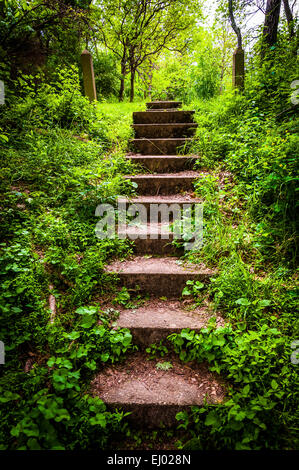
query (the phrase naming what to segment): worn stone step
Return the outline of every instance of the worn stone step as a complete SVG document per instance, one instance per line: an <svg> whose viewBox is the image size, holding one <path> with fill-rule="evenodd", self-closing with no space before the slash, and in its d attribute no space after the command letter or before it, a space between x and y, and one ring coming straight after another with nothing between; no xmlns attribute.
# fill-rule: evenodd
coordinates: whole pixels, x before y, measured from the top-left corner
<svg viewBox="0 0 299 470"><path fill-rule="evenodd" d="M202 406L206 400L209 403L217 403L223 401L225 396L225 387L218 375L210 372L205 364L189 363L182 363L174 356L167 357L162 359L148 360L148 356L139 352L127 358L126 362L120 364L108 366L96 375L91 385L91 392L93 396L97 396L103 400L110 409L121 409L131 413L128 418L136 425L145 429L163 426L170 427L177 425L175 417L179 411L187 410L192 406ZM158 363L169 362L172 367L165 371L160 369Z"/></svg>
<svg viewBox="0 0 299 470"><path fill-rule="evenodd" d="M153 138L141 138L139 139L132 139L131 142L136 152L140 153L144 155L154 155L152 154L161 155L174 155L179 153L179 150L183 150L187 153L184 148L187 145L192 141L192 138L163 138L159 139Z"/></svg>
<svg viewBox="0 0 299 470"><path fill-rule="evenodd" d="M137 286L143 292L158 296L165 296L168 298L176 298L181 296L183 288L185 287L187 280L191 280L208 281L215 271L201 265L197 266L189 264L179 264L176 262L183 263L178 259L173 257L169 258L165 257L161 258L149 258L137 256L125 261L116 261L105 267L105 272L117 274L121 284L129 289L137 290Z"/></svg>
<svg viewBox="0 0 299 470"><path fill-rule="evenodd" d="M134 163L140 165L149 170L156 173L174 172L192 168L199 157L195 156L171 155L128 155L126 158L130 160Z"/></svg>
<svg viewBox="0 0 299 470"><path fill-rule="evenodd" d="M134 130L136 138L175 138L190 137L194 135L199 124L191 123L165 123L163 124L135 124L132 126Z"/></svg>
<svg viewBox="0 0 299 470"><path fill-rule="evenodd" d="M197 331L206 326L211 318L211 315L206 307L191 309L191 302L186 302L182 303L176 300L171 301L167 300L151 299L137 309L130 309L118 308L120 314L117 323L118 327L130 329L133 336L134 343L144 347L164 339L172 333L179 332L185 328ZM217 325L223 325L225 321L218 315L213 314L216 316Z"/></svg>
<svg viewBox="0 0 299 470"><path fill-rule="evenodd" d="M137 184L138 184L138 194L143 195L169 195L174 194L185 191L193 191L193 184L196 179L200 177L200 173L191 170L182 172L174 173L150 174L146 174L130 176L126 176L125 178L129 179Z"/></svg>
<svg viewBox="0 0 299 470"><path fill-rule="evenodd" d="M202 204L202 200L194 197L194 195L189 193L185 193L184 195L179 194L163 196L164 195L154 196L140 196L129 198L123 197L119 197L117 201L121 204L124 204L127 210L134 205L136 209L140 205L144 207L147 213L147 222L150 222L151 209L158 209L162 212L162 209L167 209L169 213L169 221L173 220L173 213L171 209L178 207L181 209L183 209L189 205L193 207L197 204ZM161 220L161 214L159 211L157 222L168 223L168 220Z"/></svg>
<svg viewBox="0 0 299 470"><path fill-rule="evenodd" d="M194 111L167 110L153 110L149 112L147 111L139 111L133 113L133 124L147 124L170 123L188 123L193 122Z"/></svg>
<svg viewBox="0 0 299 470"><path fill-rule="evenodd" d="M146 109L146 112L165 112L165 111L169 112L174 111L178 111L178 108L168 108L166 109Z"/></svg>
<svg viewBox="0 0 299 470"><path fill-rule="evenodd" d="M154 102L150 102L146 103L147 109L160 109L179 108L182 106L182 102L178 101L152 101Z"/></svg>
<svg viewBox="0 0 299 470"><path fill-rule="evenodd" d="M123 229L120 229L118 233L121 238L127 238L134 241L134 252L137 254L164 255L178 255L183 254L183 248L178 248L172 244L174 237L169 225L158 223L149 223L145 225L135 226L127 226Z"/></svg>

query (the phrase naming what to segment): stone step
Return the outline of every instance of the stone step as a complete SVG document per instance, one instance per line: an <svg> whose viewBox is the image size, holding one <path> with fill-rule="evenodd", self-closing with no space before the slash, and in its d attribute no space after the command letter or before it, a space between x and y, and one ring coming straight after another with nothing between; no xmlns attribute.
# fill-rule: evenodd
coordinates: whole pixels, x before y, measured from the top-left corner
<svg viewBox="0 0 299 470"><path fill-rule="evenodd" d="M128 155L126 158L132 161L132 163L138 164L151 171L154 172L162 173L174 171L179 171L193 167L198 157L194 156L172 155L162 155L164 156L156 155Z"/></svg>
<svg viewBox="0 0 299 470"><path fill-rule="evenodd" d="M140 352L132 355L123 363L106 367L96 375L91 385L91 392L93 396L97 396L103 400L110 409L121 409L131 413L128 418L136 425L145 429L163 426L170 427L177 425L176 415L179 411L187 410L192 406L202 406L206 400L209 403L218 403L224 400L225 394L224 384L216 374L210 372L205 364L189 363L182 363L174 356L167 357L162 359L147 360L148 356ZM166 371L159 369L159 364L167 361L173 366Z"/></svg>
<svg viewBox="0 0 299 470"><path fill-rule="evenodd" d="M208 281L214 273L214 271L204 266L198 266L187 264L177 264L178 259L165 257L161 258L149 258L137 256L125 261L115 261L105 267L105 272L117 274L121 285L129 289L137 290L137 285L141 292L157 296L164 296L168 298L176 298L181 296L183 288L185 287L187 280L191 280Z"/></svg>
<svg viewBox="0 0 299 470"><path fill-rule="evenodd" d="M136 138L175 138L190 137L194 135L199 124L191 123L166 123L164 124L135 124L132 126L134 130Z"/></svg>
<svg viewBox="0 0 299 470"><path fill-rule="evenodd" d="M178 108L168 108L166 109L146 109L146 112L165 112L165 111L169 112L174 111L178 111Z"/></svg>
<svg viewBox="0 0 299 470"><path fill-rule="evenodd" d="M128 226L118 232L121 238L127 238L134 241L134 252L137 254L164 255L176 255L183 254L183 249L179 248L172 244L174 237L169 225L158 223L149 223L145 225L135 226Z"/></svg>
<svg viewBox="0 0 299 470"><path fill-rule="evenodd" d="M179 108L182 106L182 102L178 101L152 101L154 102L150 102L146 103L147 109L160 109Z"/></svg>
<svg viewBox="0 0 299 470"><path fill-rule="evenodd" d="M133 113L133 124L148 124L169 123L188 123L193 122L194 111L165 110L160 111L157 110L153 111L141 111Z"/></svg>
<svg viewBox="0 0 299 470"><path fill-rule="evenodd" d="M154 299L151 299L137 309L128 309L118 308L120 315L117 321L117 326L123 328L129 328L133 336L133 342L141 346L145 347L164 339L172 333L177 333L186 328L197 331L206 326L212 315L208 311L207 307L198 308L191 310L190 302L182 303L178 301L174 301ZM224 325L223 319L217 315L216 317L217 325Z"/></svg>
<svg viewBox="0 0 299 470"><path fill-rule="evenodd" d="M190 170L178 173L170 173L156 174L154 175L150 174L146 174L130 176L124 177L139 185L138 186L138 194L143 195L169 195L174 194L185 191L192 191L194 181L201 176L198 172Z"/></svg>
<svg viewBox="0 0 299 470"><path fill-rule="evenodd" d="M173 215L171 211L171 208L179 206L182 209L188 205L192 205L193 208L197 204L202 204L202 200L193 196L193 194L187 193L183 195L178 194L165 196L160 195L158 196L141 196L129 198L123 197L118 197L118 202L125 205L127 210L130 206L134 206L143 205L147 213L147 222L151 222L150 221L151 208L156 208L157 204L159 209L166 208L169 210L169 218L170 222L173 218ZM160 220L159 217L158 222L169 223L165 220Z"/></svg>
<svg viewBox="0 0 299 470"><path fill-rule="evenodd" d="M183 150L185 145L188 145L192 140L192 138L163 138L159 139L153 138L150 139L146 138L140 139L132 139L131 142L133 144L135 151L144 155L154 155L152 154L161 155L171 155L178 154L179 149Z"/></svg>

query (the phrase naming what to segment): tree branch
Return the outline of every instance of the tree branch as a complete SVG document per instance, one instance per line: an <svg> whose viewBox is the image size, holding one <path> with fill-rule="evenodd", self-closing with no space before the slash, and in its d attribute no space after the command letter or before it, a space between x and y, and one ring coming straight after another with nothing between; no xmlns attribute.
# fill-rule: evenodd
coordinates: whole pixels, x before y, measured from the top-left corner
<svg viewBox="0 0 299 470"><path fill-rule="evenodd" d="M229 0L228 4L229 8L229 15L232 27L237 36L238 40L238 48L242 48L242 40L241 31L239 27L237 25L235 21L233 9L232 0Z"/></svg>

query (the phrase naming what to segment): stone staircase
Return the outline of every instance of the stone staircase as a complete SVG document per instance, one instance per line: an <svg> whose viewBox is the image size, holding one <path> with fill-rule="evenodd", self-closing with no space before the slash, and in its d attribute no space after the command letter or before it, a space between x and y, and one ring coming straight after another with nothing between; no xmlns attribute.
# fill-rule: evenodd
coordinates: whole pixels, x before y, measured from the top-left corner
<svg viewBox="0 0 299 470"><path fill-rule="evenodd" d="M189 309L180 300L182 292L187 280L208 281L213 272L204 266L185 264L177 258L178 252L171 243L173 239L168 223L161 221L150 223L149 211L152 206L158 204L177 205L181 208L186 204L201 202L192 196L193 181L201 175L192 169L196 157L178 154L179 149L184 148L194 134L197 126L193 120L193 111L182 111L180 102L162 101L147 103L147 111L133 113L135 137L132 142L138 153L126 156L134 162L143 165L150 173L127 177L138 184L138 196L130 199L122 198L128 208L130 204L142 204L147 212L147 222L142 226L130 226L125 228L125 233L130 239L135 238L135 256L125 261L116 261L106 267L106 273L117 273L121 284L129 289L138 289L150 295L150 299L136 309L122 309L116 325L129 328L133 334L134 342L140 346L140 351L128 357L124 363L107 367L96 376L92 384L93 393L101 397L108 406L131 412L130 419L136 424L145 429L162 426L171 426L176 423L175 416L177 412L190 406L203 404L205 399L209 402L218 402L224 398L224 389L219 379L209 372L205 365L191 364L182 364L175 356L164 360L171 362L172 367L168 370L161 370L155 366L164 359L149 361L143 351L145 347L185 328L199 331L210 319L206 308ZM217 322L222 322L220 317Z"/></svg>

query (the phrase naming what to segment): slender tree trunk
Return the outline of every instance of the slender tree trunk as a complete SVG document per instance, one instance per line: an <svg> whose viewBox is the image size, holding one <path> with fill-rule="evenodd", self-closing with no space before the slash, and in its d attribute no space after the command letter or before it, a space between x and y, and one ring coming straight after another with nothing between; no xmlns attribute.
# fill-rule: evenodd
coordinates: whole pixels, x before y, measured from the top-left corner
<svg viewBox="0 0 299 470"><path fill-rule="evenodd" d="M233 9L233 5L232 0L229 0L228 4L229 8L229 15L231 24L233 29L237 36L238 42L238 49L242 49L242 37L240 28L236 25Z"/></svg>
<svg viewBox="0 0 299 470"><path fill-rule="evenodd" d="M288 27L291 39L294 35L294 24L293 22L294 20L291 8L290 8L288 0L283 0L284 6L284 8L288 25Z"/></svg>
<svg viewBox="0 0 299 470"><path fill-rule="evenodd" d="M221 96L223 92L223 81L225 69L224 63L223 62L225 61L222 61L221 71L220 80L220 87L219 92Z"/></svg>
<svg viewBox="0 0 299 470"><path fill-rule="evenodd" d="M119 101L122 102L124 98L124 83L125 81L123 75L120 80L120 84L119 97Z"/></svg>
<svg viewBox="0 0 299 470"><path fill-rule="evenodd" d="M133 102L134 100L134 92L135 76L135 69L133 68L131 69L130 86L130 102Z"/></svg>
<svg viewBox="0 0 299 470"><path fill-rule="evenodd" d="M277 35L278 27L280 12L281 4L281 0L267 0L267 1L264 26L263 31L263 37L265 44L271 47L276 43L277 39Z"/></svg>
<svg viewBox="0 0 299 470"><path fill-rule="evenodd" d="M152 97L152 86L153 72L154 66L151 62L150 69L148 75L148 80L149 78L148 85L148 96L151 101Z"/></svg>
<svg viewBox="0 0 299 470"><path fill-rule="evenodd" d="M233 55L233 75L232 79L233 83L233 87L240 90L244 89L245 72L244 59L244 51L242 48L242 36L240 27L238 27L235 20L233 8L233 4L232 0L229 0L228 4L229 10L229 14L231 25L233 29L237 36L238 42L238 46L236 50Z"/></svg>
<svg viewBox="0 0 299 470"><path fill-rule="evenodd" d="M152 99L152 74L150 74L149 79L150 79L148 87L148 96L151 101Z"/></svg>
<svg viewBox="0 0 299 470"><path fill-rule="evenodd" d="M121 74L120 85L119 96L119 100L120 102L123 101L124 97L125 79L126 71L126 67L124 63L122 63L121 66Z"/></svg>

